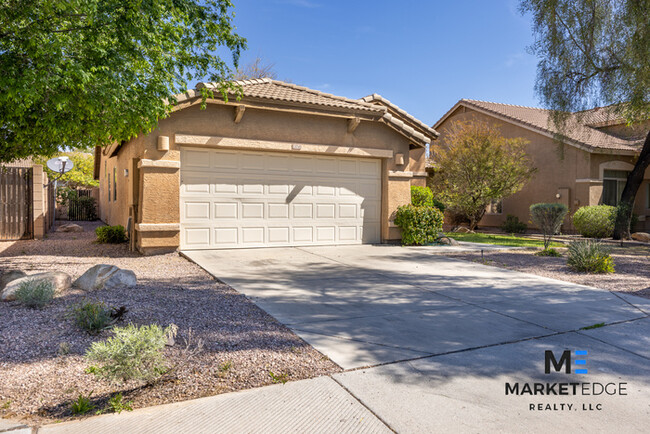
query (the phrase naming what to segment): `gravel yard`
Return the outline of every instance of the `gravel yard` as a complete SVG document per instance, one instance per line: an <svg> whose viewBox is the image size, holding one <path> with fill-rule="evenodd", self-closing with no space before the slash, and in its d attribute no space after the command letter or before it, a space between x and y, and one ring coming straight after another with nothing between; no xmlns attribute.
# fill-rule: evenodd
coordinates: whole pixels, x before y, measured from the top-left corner
<svg viewBox="0 0 650 434"><path fill-rule="evenodd" d="M71 275L74 280L95 264L111 264L134 271L138 279L137 288L102 290L89 293L74 289L69 290L43 310L24 309L16 302L0 302L0 416L24 419L39 423L71 418L70 403L80 395L91 396L97 410L103 408L110 395L122 391L125 401L132 401L135 408L195 398L274 383L270 373L295 380L337 372L341 369L243 296L228 286L215 280L196 265L175 254L145 257L128 252L125 245L102 245L93 243L95 222L76 222L86 229L83 233L50 233L47 239L0 244L0 273L19 268L29 274L45 271L62 271ZM165 352L172 370L154 384L145 385L139 383L109 384L84 371L89 365L82 356L93 341L106 339L112 332L105 331L93 336L78 328L67 315L71 307L85 298L114 307L125 306L128 310L123 323L167 325L173 323L179 327L175 345L166 348ZM199 339L204 343L202 351L193 355L185 351L189 337L192 349Z"/></svg>
<svg viewBox="0 0 650 434"><path fill-rule="evenodd" d="M590 274L574 272L567 267L566 248L558 248L564 257L545 257L535 256L536 249L528 250L510 250L486 251L484 258L487 265L495 266L571 282L612 291L626 292L645 297L650 299L650 247L640 246L628 246L624 247L612 247L612 256L615 266L615 274ZM481 252L460 252L458 253L444 253L448 256L469 261L481 262Z"/></svg>

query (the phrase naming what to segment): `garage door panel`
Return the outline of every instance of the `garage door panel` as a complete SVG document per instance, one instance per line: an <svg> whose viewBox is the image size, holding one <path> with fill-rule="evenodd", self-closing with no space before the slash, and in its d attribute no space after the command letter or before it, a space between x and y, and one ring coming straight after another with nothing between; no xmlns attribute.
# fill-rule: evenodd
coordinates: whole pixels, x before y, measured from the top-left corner
<svg viewBox="0 0 650 434"><path fill-rule="evenodd" d="M379 241L379 217L381 198L380 161L353 157L338 157L240 151L202 150L192 154L192 148L183 148L181 163L181 248L196 249L331 244L350 244Z"/></svg>

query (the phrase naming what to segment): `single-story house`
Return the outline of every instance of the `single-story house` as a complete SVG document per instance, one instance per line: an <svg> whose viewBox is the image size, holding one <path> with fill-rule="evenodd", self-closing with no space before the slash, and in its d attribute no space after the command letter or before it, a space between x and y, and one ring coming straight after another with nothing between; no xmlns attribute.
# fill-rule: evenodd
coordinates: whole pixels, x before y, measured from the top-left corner
<svg viewBox="0 0 650 434"><path fill-rule="evenodd" d="M177 97L178 101L170 116L161 120L155 130L128 141L96 149L96 177L100 182L100 219L111 225L122 225L129 228L134 248L146 254L182 249L201 249L351 244L388 242L400 240L400 231L392 222L397 207L410 202L410 185L426 185L426 146L439 135L436 131L379 95L373 95L357 100L336 96L293 84L264 78L236 82L243 92L239 101L233 93L226 102L216 90L214 98L208 98L205 109L201 108L201 88L216 88L213 83L199 83L195 89Z"/></svg>
<svg viewBox="0 0 650 434"><path fill-rule="evenodd" d="M625 121L614 115L605 107L572 114L561 138L553 126L549 110L498 103L461 99L432 127L441 134L438 143L443 144L446 133L454 121L464 121L477 120L498 125L503 136L510 138L522 137L528 141L527 152L538 171L521 191L490 206L479 226L497 227L502 224L509 213L530 224L529 205L542 202L557 202L565 204L570 211L562 230L568 232L574 231L570 217L579 207L602 204L617 205L627 178L643 145L644 138L650 128L650 120L635 127L626 126ZM650 228L650 168L637 195L634 210L639 220L635 230L647 232ZM431 176L435 176L434 170L428 170Z"/></svg>

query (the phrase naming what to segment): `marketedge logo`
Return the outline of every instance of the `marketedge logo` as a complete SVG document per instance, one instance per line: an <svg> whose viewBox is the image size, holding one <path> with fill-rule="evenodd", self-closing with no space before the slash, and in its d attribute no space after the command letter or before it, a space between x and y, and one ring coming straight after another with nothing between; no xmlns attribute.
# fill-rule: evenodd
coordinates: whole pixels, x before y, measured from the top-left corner
<svg viewBox="0 0 650 434"><path fill-rule="evenodd" d="M627 395L627 383L573 382L561 382L505 383L505 394L520 396L600 396ZM544 355L544 373L548 375L556 373L585 375L590 372L587 366L588 350L565 350L558 356L551 350L545 350ZM582 403L581 407L579 403L548 403L538 402L529 404L529 411L562 411L581 410L585 411L602 410L602 403Z"/></svg>

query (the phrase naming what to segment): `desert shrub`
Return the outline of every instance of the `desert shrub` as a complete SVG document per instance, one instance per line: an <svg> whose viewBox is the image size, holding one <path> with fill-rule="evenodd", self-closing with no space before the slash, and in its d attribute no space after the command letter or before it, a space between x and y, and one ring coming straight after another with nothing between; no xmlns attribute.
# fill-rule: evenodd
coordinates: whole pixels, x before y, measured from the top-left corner
<svg viewBox="0 0 650 434"><path fill-rule="evenodd" d="M115 226L102 226L98 227L95 231L97 236L97 241L100 243L122 243L127 240L126 233L124 227L120 225Z"/></svg>
<svg viewBox="0 0 650 434"><path fill-rule="evenodd" d="M17 301L31 308L43 308L53 300L55 293L54 285L50 281L44 280L28 280L21 283L15 294Z"/></svg>
<svg viewBox="0 0 650 434"><path fill-rule="evenodd" d="M89 371L100 377L113 381L143 380L148 382L157 378L167 371L163 350L168 340L176 335L177 328L174 324L164 329L158 325L138 326L130 324L123 327L117 327L113 328L114 336L102 342L94 342L86 353L86 357L89 361L96 362L101 366L93 366Z"/></svg>
<svg viewBox="0 0 650 434"><path fill-rule="evenodd" d="M536 256L556 257L561 257L562 255L556 249L552 248L548 248L535 253Z"/></svg>
<svg viewBox="0 0 650 434"><path fill-rule="evenodd" d="M122 393L117 393L109 399L108 404L107 410L119 414L123 411L133 411L132 405L132 401L124 401Z"/></svg>
<svg viewBox="0 0 650 434"><path fill-rule="evenodd" d="M530 206L530 212L532 221L542 230L544 238L544 250L548 250L551 238L554 234L558 233L568 209L565 205L557 203L538 203Z"/></svg>
<svg viewBox="0 0 650 434"><path fill-rule="evenodd" d="M593 273L614 273L614 263L609 250L598 241L590 240L573 241L569 246L568 251L568 256L567 265L575 271Z"/></svg>
<svg viewBox="0 0 650 434"><path fill-rule="evenodd" d="M579 233L585 237L592 238L600 238L611 237L613 233L617 211L616 207L605 205L600 205L596 206L586 206L578 209L572 218L573 223Z"/></svg>
<svg viewBox="0 0 650 434"><path fill-rule="evenodd" d="M520 221L518 217L510 214L506 215L506 221L502 224L501 228L504 232L511 233L525 233L527 229L527 225L523 222Z"/></svg>
<svg viewBox="0 0 650 434"><path fill-rule="evenodd" d="M425 206L418 207L411 205L405 205L399 207L396 213L395 224L401 228L402 232L402 245L422 245L434 242L437 238L438 233L442 231L443 215L441 211L435 207Z"/></svg>
<svg viewBox="0 0 650 434"><path fill-rule="evenodd" d="M113 323L112 310L106 307L103 303L84 302L75 306L70 310L70 315L79 327L91 333L96 333L109 327Z"/></svg>
<svg viewBox="0 0 650 434"><path fill-rule="evenodd" d="M427 187L411 186L411 204L417 207L426 206L438 208L443 213L445 209L445 205L434 197L434 195L431 189Z"/></svg>

